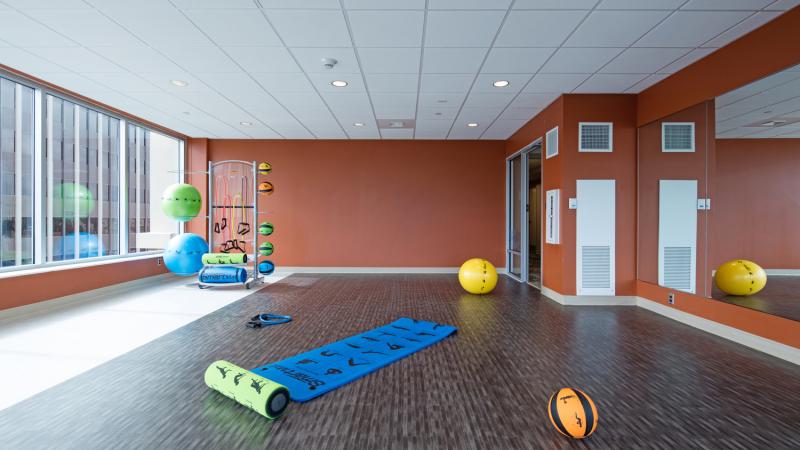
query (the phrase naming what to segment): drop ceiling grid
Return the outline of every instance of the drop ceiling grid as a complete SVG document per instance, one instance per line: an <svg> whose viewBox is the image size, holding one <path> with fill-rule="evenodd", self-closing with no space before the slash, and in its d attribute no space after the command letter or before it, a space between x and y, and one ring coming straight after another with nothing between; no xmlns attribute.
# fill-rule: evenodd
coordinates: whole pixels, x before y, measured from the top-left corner
<svg viewBox="0 0 800 450"><path fill-rule="evenodd" d="M543 108L542 102L566 92L638 92L796 5L795 1L747 0L581 0L163 0L142 0L132 7L125 0L1 0L0 5L0 61L41 78L62 80L77 92L112 105L128 105L132 113L193 136L202 131L210 137L309 138L378 138L377 118L416 119L413 138L506 139ZM322 57L335 57L342 62L331 72L320 68ZM507 88L491 88L489 82L505 78L513 83ZM340 91L327 84L335 78L351 83ZM191 82L187 88L175 88L169 80L178 78ZM470 116L481 119L478 128L466 128ZM384 133L384 138L407 138L405 133ZM354 128L355 121L370 125Z"/></svg>

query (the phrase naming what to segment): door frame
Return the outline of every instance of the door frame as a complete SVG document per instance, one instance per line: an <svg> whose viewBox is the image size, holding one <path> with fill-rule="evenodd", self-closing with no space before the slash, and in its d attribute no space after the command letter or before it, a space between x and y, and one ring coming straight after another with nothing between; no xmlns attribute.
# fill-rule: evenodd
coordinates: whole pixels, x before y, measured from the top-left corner
<svg viewBox="0 0 800 450"><path fill-rule="evenodd" d="M530 143L506 158L506 198L505 202L506 208L505 241L506 275L520 282L526 282L535 288L539 288L529 282L529 237L530 207L529 190L527 186L529 182L529 172L528 168L531 155L535 147L543 148L543 138L539 137ZM519 156L524 170L521 170L521 190L520 207L522 223L520 241L520 276L511 273L512 261L510 245L510 227L512 218L511 201L511 161ZM540 276L544 269L544 252L540 251ZM541 170L543 175L545 170L542 163Z"/></svg>

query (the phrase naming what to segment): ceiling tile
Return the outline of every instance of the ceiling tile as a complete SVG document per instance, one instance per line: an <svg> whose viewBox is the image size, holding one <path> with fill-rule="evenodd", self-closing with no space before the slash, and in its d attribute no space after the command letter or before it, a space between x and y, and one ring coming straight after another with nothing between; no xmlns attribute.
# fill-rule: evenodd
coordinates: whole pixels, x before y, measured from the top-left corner
<svg viewBox="0 0 800 450"><path fill-rule="evenodd" d="M181 0L171 0L178 8L185 9L215 9L219 10L224 9L256 9L256 4L251 0Z"/></svg>
<svg viewBox="0 0 800 450"><path fill-rule="evenodd" d="M418 74L367 74L366 78L368 86L370 92L381 93L416 93L418 88Z"/></svg>
<svg viewBox="0 0 800 450"><path fill-rule="evenodd" d="M381 129L380 132L382 139L412 139L414 134L414 129Z"/></svg>
<svg viewBox="0 0 800 450"><path fill-rule="evenodd" d="M55 63L42 58L31 53L25 50L14 47L0 47L0 60L3 64L18 70L34 75L36 75L47 72L68 72L67 69Z"/></svg>
<svg viewBox="0 0 800 450"><path fill-rule="evenodd" d="M344 7L349 10L364 9L373 10L386 9L395 10L410 9L425 10L425 0L404 0L400 1L394 0L344 0Z"/></svg>
<svg viewBox="0 0 800 450"><path fill-rule="evenodd" d="M428 11L425 35L425 45L431 47L487 47L491 45L505 14L503 11Z"/></svg>
<svg viewBox="0 0 800 450"><path fill-rule="evenodd" d="M423 55L423 60L422 71L425 73L476 73L479 69L488 49L486 48L426 48Z"/></svg>
<svg viewBox="0 0 800 450"><path fill-rule="evenodd" d="M313 90L313 86L304 74L294 73L249 73L263 88L269 92L308 92Z"/></svg>
<svg viewBox="0 0 800 450"><path fill-rule="evenodd" d="M359 48L358 51L364 73L380 73L399 74L418 73L420 60L421 48Z"/></svg>
<svg viewBox="0 0 800 450"><path fill-rule="evenodd" d="M163 47L162 52L180 67L190 72L238 72L242 70L218 47L214 46L183 46L179 47Z"/></svg>
<svg viewBox="0 0 800 450"><path fill-rule="evenodd" d="M326 107L318 94L314 92L275 92L271 94L283 105L293 111L296 108L319 108L323 109Z"/></svg>
<svg viewBox="0 0 800 450"><path fill-rule="evenodd" d="M368 120L372 120L372 106L369 97L365 92L360 93L324 93L323 96L325 101L333 112L338 115L348 115L357 114L362 117L353 118L363 122Z"/></svg>
<svg viewBox="0 0 800 450"><path fill-rule="evenodd" d="M744 12L722 11L678 11L654 28L634 45L640 47L696 47L714 37L747 17L750 13Z"/></svg>
<svg viewBox="0 0 800 450"><path fill-rule="evenodd" d="M533 74L499 74L481 73L476 79L471 92L502 93L517 93L528 83ZM509 82L509 85L505 87L494 87L493 83L500 80Z"/></svg>
<svg viewBox="0 0 800 450"><path fill-rule="evenodd" d="M553 48L507 48L495 47L491 49L482 69L483 72L490 73L535 73L552 54L556 50Z"/></svg>
<svg viewBox="0 0 800 450"><path fill-rule="evenodd" d="M431 74L423 73L421 79L420 93L466 93L470 88L475 77L474 75L466 74Z"/></svg>
<svg viewBox="0 0 800 450"><path fill-rule="evenodd" d="M4 0L4 3L14 8L22 10L30 10L61 9L68 9L85 10L92 7L81 0Z"/></svg>
<svg viewBox="0 0 800 450"><path fill-rule="evenodd" d="M540 71L544 73L594 73L620 53L624 49L616 48L560 48L551 58Z"/></svg>
<svg viewBox="0 0 800 450"><path fill-rule="evenodd" d="M226 53L230 58L244 70L250 72L301 72L300 67L296 64L294 59L287 49L283 47L249 46L236 46L232 47L223 47L222 51Z"/></svg>
<svg viewBox="0 0 800 450"><path fill-rule="evenodd" d="M360 73L361 71L353 48L348 47L342 48L292 48L291 53L295 56L303 71L310 73ZM322 58L331 58L337 60L337 64L330 69L322 65Z"/></svg>
<svg viewBox="0 0 800 450"><path fill-rule="evenodd" d="M416 107L400 107L388 105L374 105L375 115L376 119L413 119L415 115Z"/></svg>
<svg viewBox="0 0 800 450"><path fill-rule="evenodd" d="M445 108L441 107L426 107L422 108L419 108L417 112L417 118L423 120L450 120L455 119L459 112L459 107L453 107Z"/></svg>
<svg viewBox="0 0 800 450"><path fill-rule="evenodd" d="M514 9L546 9L550 10L555 9L592 9L599 0L517 0L514 5Z"/></svg>
<svg viewBox="0 0 800 450"><path fill-rule="evenodd" d="M492 94L488 93L470 93L464 105L465 108L479 108L483 107L490 108L498 107L503 108L509 104L514 99L515 95L512 93L496 93Z"/></svg>
<svg viewBox="0 0 800 450"><path fill-rule="evenodd" d="M666 11L593 11L575 31L564 45L571 47L625 47L630 45L646 33L670 13Z"/></svg>
<svg viewBox="0 0 800 450"><path fill-rule="evenodd" d="M529 120L537 115L544 108L532 107L515 107L511 106L504 111L499 117L499 120Z"/></svg>
<svg viewBox="0 0 800 450"><path fill-rule="evenodd" d="M512 102L510 106L518 108L544 108L550 104L560 96L560 93L522 93Z"/></svg>
<svg viewBox="0 0 800 450"><path fill-rule="evenodd" d="M36 19L56 31L85 46L96 46L131 45L137 46L145 45L140 40L126 30L96 11L76 9L72 10L54 9L35 12Z"/></svg>
<svg viewBox="0 0 800 450"><path fill-rule="evenodd" d="M681 6L681 9L688 10L726 10L730 11L735 10L748 10L753 11L758 10L772 3L772 0L689 0L685 5Z"/></svg>
<svg viewBox="0 0 800 450"><path fill-rule="evenodd" d="M418 47L422 45L422 35L424 15L424 11L349 11L348 15L355 45L359 47Z"/></svg>
<svg viewBox="0 0 800 450"><path fill-rule="evenodd" d="M611 9L632 10L639 9L643 10L648 9L674 10L681 6L687 0L649 0L645 1L639 0L602 0L598 5L596 9Z"/></svg>
<svg viewBox="0 0 800 450"><path fill-rule="evenodd" d="M592 74L548 74L540 73L535 76L523 90L523 92L538 93L568 93L588 78Z"/></svg>
<svg viewBox="0 0 800 450"><path fill-rule="evenodd" d="M576 93L615 93L622 92L644 79L649 74L595 74L573 91Z"/></svg>
<svg viewBox="0 0 800 450"><path fill-rule="evenodd" d="M108 87L127 94L145 92L158 92L164 94L161 90L148 81L128 72L120 72L118 73L87 73L86 77Z"/></svg>
<svg viewBox="0 0 800 450"><path fill-rule="evenodd" d="M31 51L41 57L60 65L74 69L78 69L81 73L114 72L123 72L125 69L110 61L104 57L82 47L38 47Z"/></svg>
<svg viewBox="0 0 800 450"><path fill-rule="evenodd" d="M653 85L656 84L669 76L669 74L657 74L659 73L650 75L631 87L624 92L629 93L639 93Z"/></svg>
<svg viewBox="0 0 800 450"><path fill-rule="evenodd" d="M436 108L439 107L459 107L466 97L466 91L462 92L456 93L421 93L418 100L420 107Z"/></svg>
<svg viewBox="0 0 800 450"><path fill-rule="evenodd" d="M419 120L416 122L415 133L415 139L446 139L447 136L453 123L453 120Z"/></svg>
<svg viewBox="0 0 800 450"><path fill-rule="evenodd" d="M22 47L61 46L75 46L75 42L61 35L17 12L12 10L0 10L0 39L1 39L13 45Z"/></svg>
<svg viewBox="0 0 800 450"><path fill-rule="evenodd" d="M323 10L300 11L296 10L278 10L268 9L267 16L287 46L292 47L347 47L352 45L349 34L343 14L340 10L331 11Z"/></svg>
<svg viewBox="0 0 800 450"><path fill-rule="evenodd" d="M494 45L501 47L559 47L586 15L587 11L524 11L514 10L509 15Z"/></svg>
<svg viewBox="0 0 800 450"><path fill-rule="evenodd" d="M447 139L452 140L471 140L478 139L488 127L494 119L476 120L471 119L468 112L462 111L462 114L455 121ZM478 126L474 127L468 127L467 123L477 123Z"/></svg>
<svg viewBox="0 0 800 450"><path fill-rule="evenodd" d="M258 0L264 9L332 9L339 10L340 8L339 0L304 0L300 1L296 0Z"/></svg>
<svg viewBox="0 0 800 450"><path fill-rule="evenodd" d="M130 0L84 0L86 3L91 5L97 9L104 11L108 11L133 8L132 7ZM168 1L162 0L137 0L135 6L135 7L143 9L174 9L174 5ZM58 0L49 0L53 2Z"/></svg>
<svg viewBox="0 0 800 450"><path fill-rule="evenodd" d="M800 5L800 0L778 0L766 7L765 10L780 10L785 11L793 8Z"/></svg>
<svg viewBox="0 0 800 450"><path fill-rule="evenodd" d="M527 123L528 120L514 119L516 120L497 120L485 131L481 137L481 139L488 140L504 140L509 138L518 130Z"/></svg>
<svg viewBox="0 0 800 450"><path fill-rule="evenodd" d="M403 108L415 108L417 100L416 94L388 93L375 93L370 96L374 106L378 107L379 106L383 107L385 106Z"/></svg>
<svg viewBox="0 0 800 450"><path fill-rule="evenodd" d="M698 48L665 67L660 69L658 73L674 73L715 51L717 49L709 48Z"/></svg>
<svg viewBox="0 0 800 450"><path fill-rule="evenodd" d="M165 7L156 9L126 7L118 9L110 9L106 12L112 19L149 44L156 47L163 45L169 46L192 45L210 45L211 41L188 19L178 9Z"/></svg>
<svg viewBox="0 0 800 450"><path fill-rule="evenodd" d="M693 49L685 48L628 48L605 66L601 71L607 73L653 73L677 60L679 58L689 53Z"/></svg>
<svg viewBox="0 0 800 450"><path fill-rule="evenodd" d="M722 47L756 29L777 17L782 13L778 11L767 11L754 14L735 26L703 44L703 47Z"/></svg>
<svg viewBox="0 0 800 450"><path fill-rule="evenodd" d="M432 10L443 9L453 9L457 10L470 9L484 10L488 9L505 10L510 6L512 0L428 0L428 9Z"/></svg>
<svg viewBox="0 0 800 450"><path fill-rule="evenodd" d="M363 127L350 127L346 129L347 134L350 139L361 139L376 140L381 138L378 128L369 128L365 126Z"/></svg>
<svg viewBox="0 0 800 450"><path fill-rule="evenodd" d="M203 9L185 11L193 22L216 43L221 46L234 46L238 45L249 46L273 46L282 45L280 40L266 20L259 12L246 9Z"/></svg>
<svg viewBox="0 0 800 450"><path fill-rule="evenodd" d="M151 72L174 72L182 70L177 65L159 52L149 47L136 46L130 47L110 47L100 46L89 49L107 59L130 71L138 73Z"/></svg>

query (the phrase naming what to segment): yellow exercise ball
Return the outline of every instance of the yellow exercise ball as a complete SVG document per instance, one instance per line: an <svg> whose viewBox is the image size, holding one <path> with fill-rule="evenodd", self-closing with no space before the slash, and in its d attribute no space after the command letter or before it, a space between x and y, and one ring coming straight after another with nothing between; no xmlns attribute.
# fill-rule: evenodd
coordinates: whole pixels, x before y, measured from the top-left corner
<svg viewBox="0 0 800 450"><path fill-rule="evenodd" d="M717 287L724 292L731 295L742 296L752 295L760 291L765 287L767 280L767 275L763 268L751 261L740 259L736 259L722 264L715 273L714 278Z"/></svg>
<svg viewBox="0 0 800 450"><path fill-rule="evenodd" d="M495 267L487 260L480 258L472 258L464 263L460 268L458 275L461 286L468 292L474 294L485 294L491 292L495 287L497 283L497 273Z"/></svg>

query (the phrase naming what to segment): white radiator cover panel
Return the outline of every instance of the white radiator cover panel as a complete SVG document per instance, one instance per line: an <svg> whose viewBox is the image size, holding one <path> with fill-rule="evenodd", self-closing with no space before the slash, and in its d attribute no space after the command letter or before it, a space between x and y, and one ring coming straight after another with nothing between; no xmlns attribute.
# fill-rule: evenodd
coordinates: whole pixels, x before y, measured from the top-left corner
<svg viewBox="0 0 800 450"><path fill-rule="evenodd" d="M578 295L615 295L615 180L577 180L576 256L576 291Z"/></svg>
<svg viewBox="0 0 800 450"><path fill-rule="evenodd" d="M697 202L698 188L698 180L659 180L659 228L658 251L658 285L690 293L696 293Z"/></svg>

